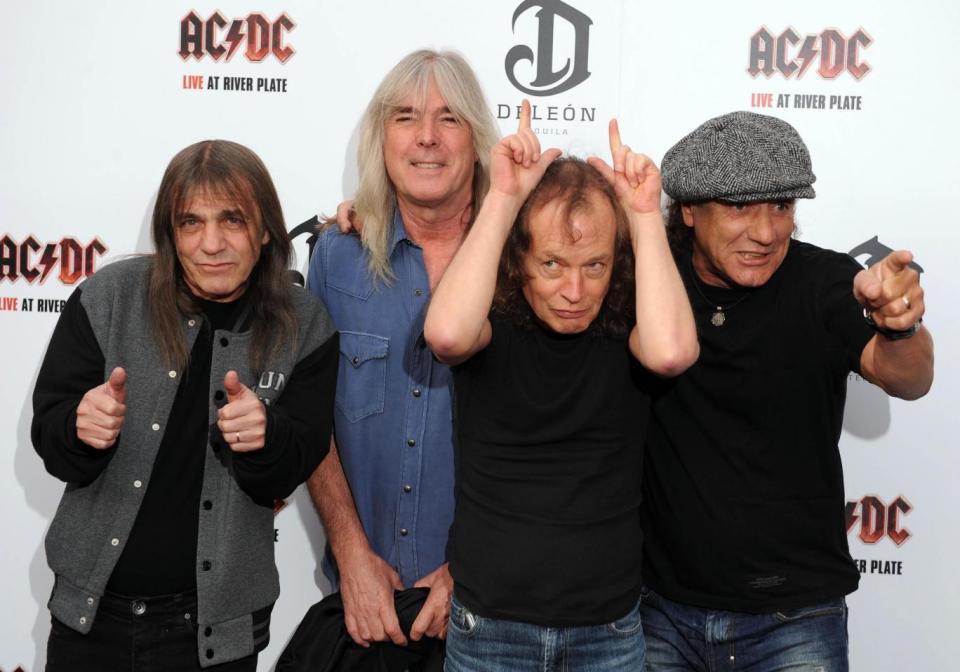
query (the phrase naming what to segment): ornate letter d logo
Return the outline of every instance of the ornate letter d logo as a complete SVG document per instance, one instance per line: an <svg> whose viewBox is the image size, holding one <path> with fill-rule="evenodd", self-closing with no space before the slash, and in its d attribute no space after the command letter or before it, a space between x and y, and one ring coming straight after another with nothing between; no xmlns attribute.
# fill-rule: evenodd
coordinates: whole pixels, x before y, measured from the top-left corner
<svg viewBox="0 0 960 672"><path fill-rule="evenodd" d="M522 92L536 96L546 96L560 93L575 87L591 75L588 69L589 31L592 20L586 15L560 0L524 0L514 12L512 23L514 30L517 18L532 7L540 7L536 14L538 21L537 53L535 58L533 51L528 45L519 44L510 49L506 56L505 67L509 81ZM556 16L572 24L574 31L574 44L573 63L568 57L562 68L555 71L553 62L554 24ZM518 82L514 73L516 65L521 59L536 65L536 76L527 86Z"/></svg>

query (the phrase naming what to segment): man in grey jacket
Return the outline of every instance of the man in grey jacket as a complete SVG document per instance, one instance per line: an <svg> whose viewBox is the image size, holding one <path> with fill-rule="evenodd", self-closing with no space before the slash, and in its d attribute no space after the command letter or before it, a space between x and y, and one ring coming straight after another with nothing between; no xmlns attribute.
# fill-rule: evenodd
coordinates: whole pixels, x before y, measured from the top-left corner
<svg viewBox="0 0 960 672"><path fill-rule="evenodd" d="M52 618L47 670L256 670L257 656L269 640L270 613L280 591L273 549L273 502L290 494L315 468L328 449L336 374L337 337L323 304L287 280L290 245L277 194L264 165L250 149L227 141L206 141L187 147L173 158L162 179L151 224L156 253L114 263L100 271L70 296L53 335L34 391L33 443L50 473L68 484L46 539L47 561L57 577L50 601Z"/></svg>

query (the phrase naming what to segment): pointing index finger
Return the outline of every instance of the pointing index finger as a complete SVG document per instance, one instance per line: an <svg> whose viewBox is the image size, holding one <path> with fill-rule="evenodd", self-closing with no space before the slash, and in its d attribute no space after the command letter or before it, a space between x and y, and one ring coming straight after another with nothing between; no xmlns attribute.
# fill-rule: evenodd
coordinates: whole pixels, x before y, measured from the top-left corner
<svg viewBox="0 0 960 672"><path fill-rule="evenodd" d="M519 131L527 130L531 130L531 108L528 99L523 99L521 107Z"/></svg>
<svg viewBox="0 0 960 672"><path fill-rule="evenodd" d="M909 251L903 250L899 250L890 254L887 259L888 266L896 273L898 273L906 268L913 261L913 255Z"/></svg>

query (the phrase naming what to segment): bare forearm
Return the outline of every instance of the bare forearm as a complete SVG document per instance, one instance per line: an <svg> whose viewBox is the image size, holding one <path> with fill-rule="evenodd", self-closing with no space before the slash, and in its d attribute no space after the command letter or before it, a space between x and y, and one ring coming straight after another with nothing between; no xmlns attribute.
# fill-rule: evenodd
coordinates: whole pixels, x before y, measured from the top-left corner
<svg viewBox="0 0 960 672"><path fill-rule="evenodd" d="M373 641L382 641L388 638L401 647L407 643L398 622L393 603L393 590L401 590L403 586L397 573L371 550L359 517L340 460L335 441L331 439L330 452L308 481L308 488L326 531L327 537L340 571L340 589L344 606L344 624L351 637L358 645L366 647Z"/></svg>
<svg viewBox="0 0 960 672"><path fill-rule="evenodd" d="M911 400L924 396L930 390L934 373L934 357L932 336L922 325L915 335L909 339L891 340L877 334L867 344L861 357L861 368L864 376L892 396L904 399Z"/></svg>
<svg viewBox="0 0 960 672"><path fill-rule="evenodd" d="M644 366L659 375L668 376L678 375L695 361L699 353L695 324L685 289L669 249L662 217L658 211L644 214L630 214L631 236L635 259L636 293L636 326L630 336L631 351Z"/></svg>
<svg viewBox="0 0 960 672"><path fill-rule="evenodd" d="M481 348L488 317L495 290L500 256L512 225L520 206L520 202L490 193L485 200L466 239L446 270L432 298L425 322L425 338L436 356L447 363L462 361Z"/></svg>
<svg viewBox="0 0 960 672"><path fill-rule="evenodd" d="M340 461L335 441L331 437L329 453L316 469L308 480L308 489L326 532L327 539L339 563L352 551L368 548L368 542Z"/></svg>

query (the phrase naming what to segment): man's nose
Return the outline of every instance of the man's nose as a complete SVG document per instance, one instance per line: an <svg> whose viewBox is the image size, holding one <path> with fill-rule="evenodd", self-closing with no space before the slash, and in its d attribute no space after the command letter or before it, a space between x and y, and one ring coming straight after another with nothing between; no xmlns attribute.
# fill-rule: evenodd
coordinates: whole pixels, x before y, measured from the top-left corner
<svg viewBox="0 0 960 672"><path fill-rule="evenodd" d="M752 220L748 229L748 234L750 239L762 245L770 245L774 243L776 239L775 230L775 223L767 204L763 204L763 207L757 208L756 213Z"/></svg>
<svg viewBox="0 0 960 672"><path fill-rule="evenodd" d="M224 246L224 237L222 233L220 225L216 222L206 222L203 228L201 236L201 247L202 251L208 254L216 254L223 250Z"/></svg>
<svg viewBox="0 0 960 672"><path fill-rule="evenodd" d="M435 121L429 118L422 118L418 126L418 132L417 141L420 146L429 147L435 146L438 142L439 138Z"/></svg>
<svg viewBox="0 0 960 672"><path fill-rule="evenodd" d="M579 271L571 268L564 279L564 283L561 290L561 294L569 303L578 303L583 297L583 279Z"/></svg>

